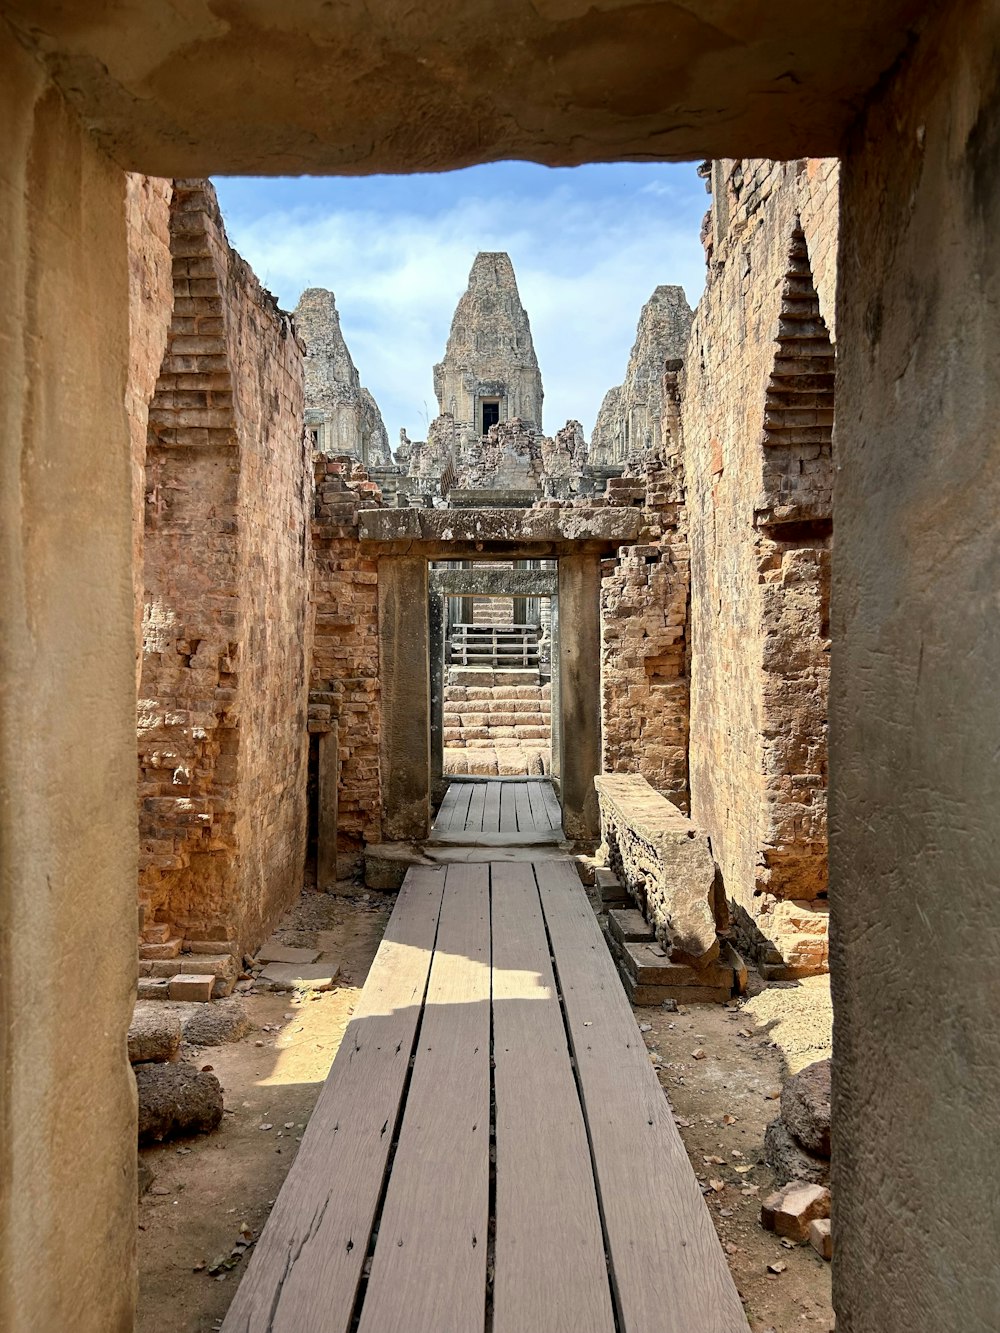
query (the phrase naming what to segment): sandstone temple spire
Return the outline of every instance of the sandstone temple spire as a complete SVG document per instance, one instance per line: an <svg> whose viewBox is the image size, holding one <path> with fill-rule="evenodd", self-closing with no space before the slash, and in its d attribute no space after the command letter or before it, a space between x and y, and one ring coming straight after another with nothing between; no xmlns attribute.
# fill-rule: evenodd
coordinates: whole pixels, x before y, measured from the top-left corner
<svg viewBox="0 0 1000 1333"><path fill-rule="evenodd" d="M543 390L528 317L521 302L511 259L505 252L479 252L471 268L468 286L455 311L444 357L434 368L434 385L440 414L452 416L459 433L478 437L486 434L492 424L518 418L541 430Z"/></svg>
<svg viewBox="0 0 1000 1333"><path fill-rule="evenodd" d="M323 288L311 288L302 292L294 314L296 328L306 345L304 364L305 398L305 425L316 451L332 456L342 454L353 455L363 463L376 465L390 462L390 455L387 433L378 407L371 393L361 385L359 374L343 336L334 293Z"/></svg>

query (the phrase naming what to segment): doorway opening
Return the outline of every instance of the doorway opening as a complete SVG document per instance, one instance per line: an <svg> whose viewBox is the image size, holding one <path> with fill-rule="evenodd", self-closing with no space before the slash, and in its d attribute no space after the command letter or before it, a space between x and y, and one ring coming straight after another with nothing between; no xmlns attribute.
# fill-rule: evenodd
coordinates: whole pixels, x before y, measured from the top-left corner
<svg viewBox="0 0 1000 1333"><path fill-rule="evenodd" d="M440 632L432 648L432 699L439 703L440 726L434 728L444 778L465 776L511 778L553 775L553 639L555 634L557 562L553 560L435 562L430 569L432 620L440 623Z"/></svg>

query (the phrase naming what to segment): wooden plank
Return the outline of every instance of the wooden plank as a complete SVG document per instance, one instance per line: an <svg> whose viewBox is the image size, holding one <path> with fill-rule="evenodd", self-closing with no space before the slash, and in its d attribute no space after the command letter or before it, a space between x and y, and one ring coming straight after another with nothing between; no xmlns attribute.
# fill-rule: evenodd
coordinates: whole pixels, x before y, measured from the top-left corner
<svg viewBox="0 0 1000 1333"><path fill-rule="evenodd" d="M484 1329L489 1201L490 1096L490 963L489 866L449 866L434 956L409 1091L360 1321L360 1333L470 1333Z"/></svg>
<svg viewBox="0 0 1000 1333"><path fill-rule="evenodd" d="M412 867L407 874L354 1015L347 1028L297 1154L222 1326L225 1333L347 1333L384 1179L427 983L446 875L439 867Z"/></svg>
<svg viewBox="0 0 1000 1333"><path fill-rule="evenodd" d="M487 792L484 810L483 831L488 833L493 832L499 832L500 826L500 813L501 787L499 782L490 782L487 786Z"/></svg>
<svg viewBox="0 0 1000 1333"><path fill-rule="evenodd" d="M549 812L552 828L562 829L562 809L558 798L550 782L546 781L541 784L543 800Z"/></svg>
<svg viewBox="0 0 1000 1333"><path fill-rule="evenodd" d="M749 1325L681 1139L595 917L574 869L564 862L540 862L535 870L583 1099L620 1323L624 1333L746 1333Z"/></svg>
<svg viewBox="0 0 1000 1333"><path fill-rule="evenodd" d="M487 784L475 784L470 801L465 827L466 831L474 833L481 833L483 829L484 812L487 789Z"/></svg>
<svg viewBox="0 0 1000 1333"><path fill-rule="evenodd" d="M528 793L527 784L517 784L515 791L515 811L517 823L518 832L535 832L536 828L532 815Z"/></svg>
<svg viewBox="0 0 1000 1333"><path fill-rule="evenodd" d="M527 784L529 801L536 828L540 830L552 828L550 813L544 799L541 782L534 781Z"/></svg>
<svg viewBox="0 0 1000 1333"><path fill-rule="evenodd" d="M446 790L432 827L432 831L439 831L449 827L452 814L459 797L458 784L451 783Z"/></svg>
<svg viewBox="0 0 1000 1333"><path fill-rule="evenodd" d="M614 1333L615 1324L589 1147L552 970L535 879L531 866L493 865L492 875L493 997L496 1128L496 1224L493 1333Z"/></svg>
<svg viewBox="0 0 1000 1333"><path fill-rule="evenodd" d="M499 832L516 832L517 828L516 812L514 791L516 784L502 783L498 783L500 790L500 809Z"/></svg>
<svg viewBox="0 0 1000 1333"><path fill-rule="evenodd" d="M472 784L451 784L457 791L456 801L451 809L448 830L464 831L473 789Z"/></svg>

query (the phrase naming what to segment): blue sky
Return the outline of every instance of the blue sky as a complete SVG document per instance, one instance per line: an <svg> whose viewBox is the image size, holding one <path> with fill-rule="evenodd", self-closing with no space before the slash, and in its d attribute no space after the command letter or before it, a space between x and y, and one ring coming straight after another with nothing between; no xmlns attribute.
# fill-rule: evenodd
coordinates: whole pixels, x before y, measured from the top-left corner
<svg viewBox="0 0 1000 1333"><path fill-rule="evenodd" d="M526 163L499 163L438 175L350 178L215 178L230 240L286 309L292 309L305 286L327 287L335 292L346 339L363 382L379 401L393 448L404 425L412 438L423 438L436 409L430 371L443 354L452 314L478 250L509 251L531 324L545 389L544 429L551 435L571 416L582 421L588 438L604 391L622 380L641 307L658 283L680 283L693 307L703 287L704 261L698 230L709 199L693 164L616 164L554 170Z"/></svg>

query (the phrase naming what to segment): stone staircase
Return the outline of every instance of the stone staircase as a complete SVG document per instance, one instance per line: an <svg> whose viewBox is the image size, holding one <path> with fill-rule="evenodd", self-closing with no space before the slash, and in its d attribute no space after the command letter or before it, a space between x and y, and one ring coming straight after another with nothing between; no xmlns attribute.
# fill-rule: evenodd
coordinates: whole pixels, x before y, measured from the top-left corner
<svg viewBox="0 0 1000 1333"><path fill-rule="evenodd" d="M446 685L444 691L443 730L446 773L491 776L549 773L550 767L551 733L551 684L499 683L490 685ZM498 671L492 678L496 680L502 675Z"/></svg>

